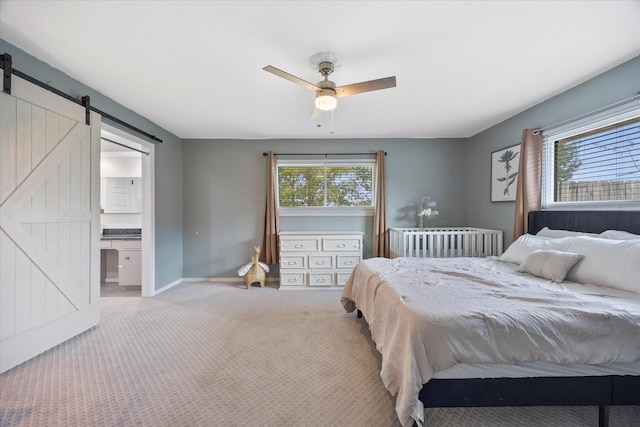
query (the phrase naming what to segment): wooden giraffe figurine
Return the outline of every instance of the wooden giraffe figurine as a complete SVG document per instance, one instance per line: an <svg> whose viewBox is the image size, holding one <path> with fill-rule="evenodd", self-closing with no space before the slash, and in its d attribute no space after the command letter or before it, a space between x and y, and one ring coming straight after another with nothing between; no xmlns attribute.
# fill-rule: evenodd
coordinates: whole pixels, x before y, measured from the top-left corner
<svg viewBox="0 0 640 427"><path fill-rule="evenodd" d="M264 287L266 279L266 275L265 271L259 263L259 259L260 247L256 246L254 249L254 254L252 260L253 264L248 271L244 276L244 282L248 290L253 283L259 283L260 287Z"/></svg>

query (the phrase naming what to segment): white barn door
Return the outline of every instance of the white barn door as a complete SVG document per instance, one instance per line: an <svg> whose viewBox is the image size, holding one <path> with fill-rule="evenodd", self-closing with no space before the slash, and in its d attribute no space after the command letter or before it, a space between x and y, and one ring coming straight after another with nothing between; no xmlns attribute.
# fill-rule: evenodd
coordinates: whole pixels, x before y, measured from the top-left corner
<svg viewBox="0 0 640 427"><path fill-rule="evenodd" d="M0 373L90 328L99 322L99 207L100 115L91 113L91 126L85 125L85 108L12 75L12 94L0 93L0 351Z"/></svg>

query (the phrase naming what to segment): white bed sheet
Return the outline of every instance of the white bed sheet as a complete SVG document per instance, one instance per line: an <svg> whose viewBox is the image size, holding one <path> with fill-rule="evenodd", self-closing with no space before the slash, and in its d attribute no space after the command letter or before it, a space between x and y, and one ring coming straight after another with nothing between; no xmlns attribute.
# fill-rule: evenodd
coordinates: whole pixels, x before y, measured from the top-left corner
<svg viewBox="0 0 640 427"><path fill-rule="evenodd" d="M348 280L342 294L342 304L349 313L357 307L362 312L369 325L372 339L382 356L381 376L385 386L396 397L396 408L401 424L408 425L415 420L421 425L424 408L418 399L419 389L439 372L460 364L479 365L483 364L508 365L523 363L545 363L550 365L623 363L640 361L640 295L617 290L569 282L557 283L516 272L517 265L491 258L403 259L372 258L359 263Z"/></svg>

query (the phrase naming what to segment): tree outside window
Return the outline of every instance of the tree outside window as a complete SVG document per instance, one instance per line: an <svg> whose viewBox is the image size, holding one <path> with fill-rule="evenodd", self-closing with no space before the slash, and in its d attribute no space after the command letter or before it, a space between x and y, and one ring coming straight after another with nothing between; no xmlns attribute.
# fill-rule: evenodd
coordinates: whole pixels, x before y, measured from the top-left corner
<svg viewBox="0 0 640 427"><path fill-rule="evenodd" d="M284 207L373 207L375 167L372 163L328 163L298 164L284 163L278 165L278 184L279 206Z"/></svg>

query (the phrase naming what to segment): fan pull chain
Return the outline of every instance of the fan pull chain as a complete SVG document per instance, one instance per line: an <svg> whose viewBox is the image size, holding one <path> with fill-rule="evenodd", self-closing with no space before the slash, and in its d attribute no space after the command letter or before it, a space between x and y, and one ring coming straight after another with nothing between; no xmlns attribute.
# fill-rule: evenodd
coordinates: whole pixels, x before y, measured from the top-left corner
<svg viewBox="0 0 640 427"><path fill-rule="evenodd" d="M331 132L329 133L333 134L335 133L334 130L334 110L331 110Z"/></svg>

